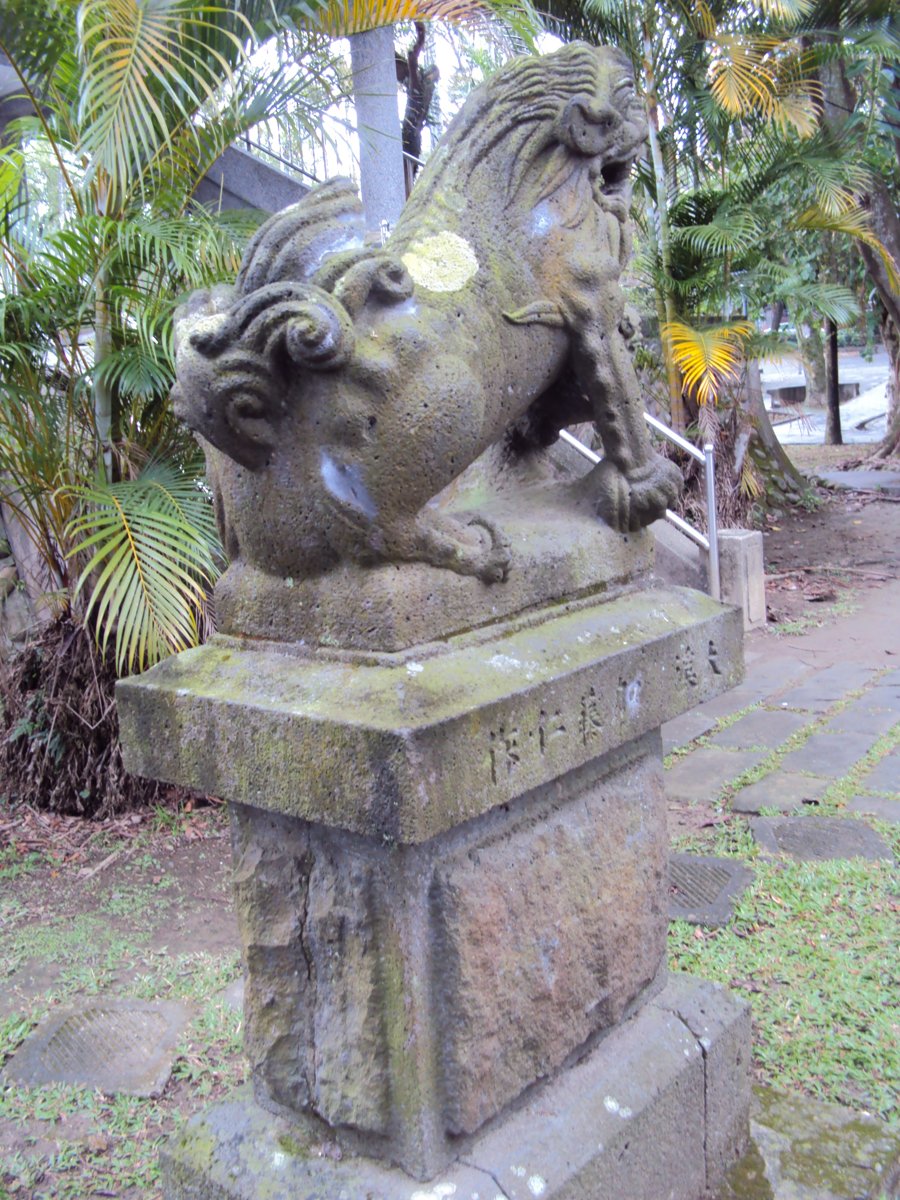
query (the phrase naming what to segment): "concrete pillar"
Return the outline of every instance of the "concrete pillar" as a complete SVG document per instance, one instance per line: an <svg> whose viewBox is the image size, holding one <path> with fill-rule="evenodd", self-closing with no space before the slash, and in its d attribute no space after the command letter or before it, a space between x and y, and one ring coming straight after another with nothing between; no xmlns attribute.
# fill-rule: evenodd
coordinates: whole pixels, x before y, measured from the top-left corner
<svg viewBox="0 0 900 1200"><path fill-rule="evenodd" d="M726 529L719 532L720 571L722 600L740 607L743 613L745 630L763 626L766 622L765 576L762 532L740 529Z"/></svg>
<svg viewBox="0 0 900 1200"><path fill-rule="evenodd" d="M352 35L350 41L354 98L360 147L360 173L362 198L368 231L377 231L382 220L395 224L405 203L405 189L401 133L392 26Z"/></svg>

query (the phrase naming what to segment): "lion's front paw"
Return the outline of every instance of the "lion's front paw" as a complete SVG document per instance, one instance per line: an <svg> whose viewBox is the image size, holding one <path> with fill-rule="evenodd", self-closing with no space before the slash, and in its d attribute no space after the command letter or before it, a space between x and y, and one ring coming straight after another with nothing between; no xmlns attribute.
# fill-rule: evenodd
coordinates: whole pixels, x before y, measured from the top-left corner
<svg viewBox="0 0 900 1200"><path fill-rule="evenodd" d="M469 523L469 529L479 529L483 531L480 536L481 546L476 555L470 560L473 568L471 572L484 582L488 584L505 581L508 573L511 552L508 540L496 524L483 516L475 516Z"/></svg>
<svg viewBox="0 0 900 1200"><path fill-rule="evenodd" d="M610 526L622 532L636 531L663 517L667 508L674 504L681 492L682 476L676 465L658 455L654 456L634 472L623 473L607 458L595 468L598 512Z"/></svg>

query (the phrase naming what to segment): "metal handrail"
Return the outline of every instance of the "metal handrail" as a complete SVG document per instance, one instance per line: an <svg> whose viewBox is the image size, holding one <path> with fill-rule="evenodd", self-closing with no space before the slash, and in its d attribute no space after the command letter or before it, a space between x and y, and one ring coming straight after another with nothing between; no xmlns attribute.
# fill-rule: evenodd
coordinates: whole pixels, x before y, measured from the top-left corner
<svg viewBox="0 0 900 1200"><path fill-rule="evenodd" d="M705 443L702 451L654 417L644 411L644 418L651 427L688 453L704 466L708 528L708 536L704 535L677 514L666 508L665 518L708 553L709 590L714 599L721 600L721 590L717 520L715 497L715 470L714 449L711 443ZM601 457L566 430L561 430L559 437L594 465L602 461Z"/></svg>

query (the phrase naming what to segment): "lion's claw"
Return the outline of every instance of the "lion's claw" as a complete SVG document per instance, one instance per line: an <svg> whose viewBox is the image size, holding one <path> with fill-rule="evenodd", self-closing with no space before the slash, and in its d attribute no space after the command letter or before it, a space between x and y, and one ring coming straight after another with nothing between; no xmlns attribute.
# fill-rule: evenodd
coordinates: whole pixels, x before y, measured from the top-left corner
<svg viewBox="0 0 900 1200"><path fill-rule="evenodd" d="M621 532L634 532L665 516L666 509L677 501L682 487L682 477L677 467L668 460L656 455L634 473L624 473L608 459L603 460L592 474L597 488L596 495L597 511L610 526Z"/></svg>

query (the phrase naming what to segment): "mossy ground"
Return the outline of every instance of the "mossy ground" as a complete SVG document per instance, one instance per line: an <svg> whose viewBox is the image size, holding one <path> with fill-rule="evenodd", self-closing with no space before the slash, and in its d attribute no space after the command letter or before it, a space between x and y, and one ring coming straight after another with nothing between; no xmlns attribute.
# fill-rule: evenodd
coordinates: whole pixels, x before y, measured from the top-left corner
<svg viewBox="0 0 900 1200"><path fill-rule="evenodd" d="M237 1086L244 1079L240 1015L222 998L223 989L241 973L228 882L229 845L222 815L213 810L181 815L160 810L124 832L97 836L82 857L65 855L48 839L43 852L27 850L14 840L0 851L0 1064L4 1063L36 1025L53 1010L99 993L186 1001L194 1016L182 1038L169 1083L159 1100L107 1095L66 1085L32 1089L0 1081L0 1199L77 1200L94 1195L116 1196L125 1200L156 1200L160 1196L158 1154L160 1144L202 1105Z"/></svg>

